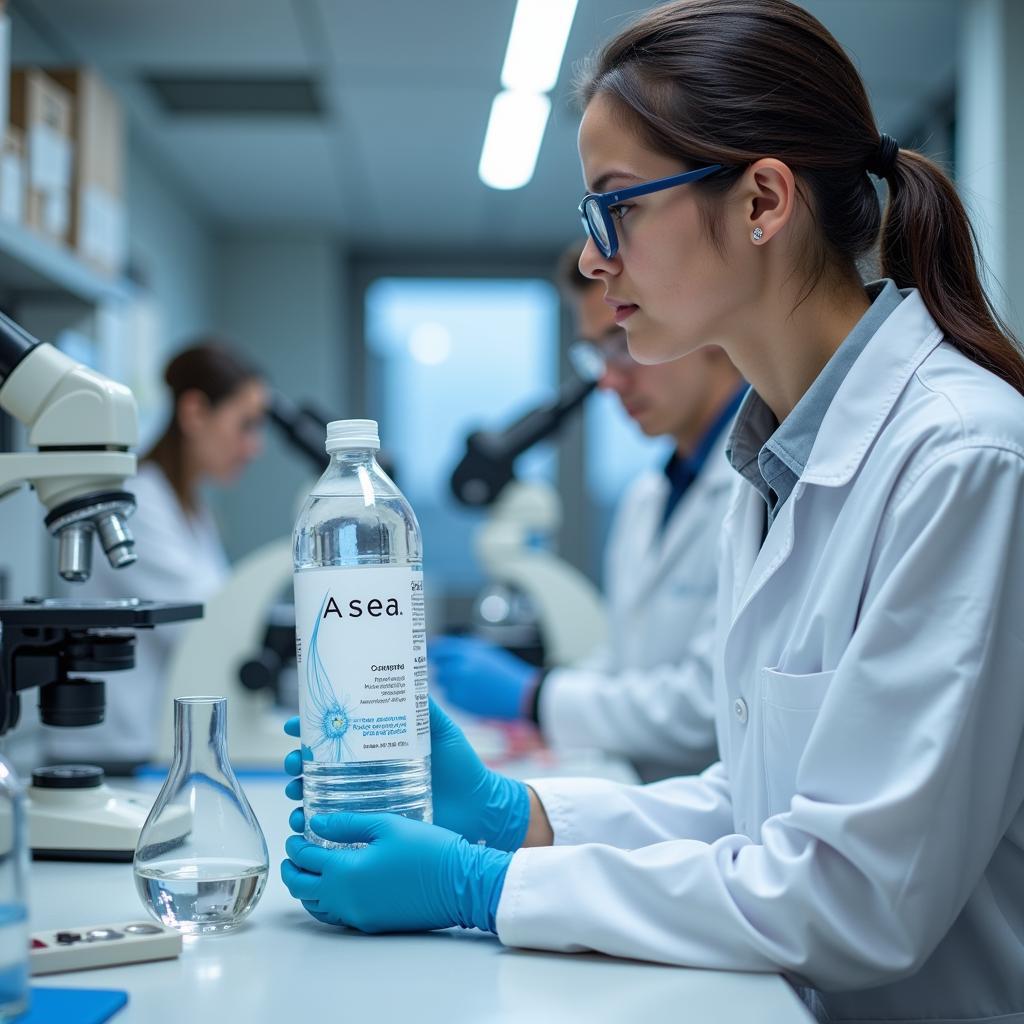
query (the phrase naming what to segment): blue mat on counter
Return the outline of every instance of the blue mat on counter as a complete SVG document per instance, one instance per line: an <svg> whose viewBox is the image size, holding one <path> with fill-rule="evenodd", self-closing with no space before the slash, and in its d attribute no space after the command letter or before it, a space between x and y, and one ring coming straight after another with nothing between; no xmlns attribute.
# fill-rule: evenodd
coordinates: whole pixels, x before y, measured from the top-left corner
<svg viewBox="0 0 1024 1024"><path fill-rule="evenodd" d="M103 1024L128 1002L128 992L117 990L53 988L32 987L31 992L31 1005L28 1012L14 1019L13 1024Z"/></svg>

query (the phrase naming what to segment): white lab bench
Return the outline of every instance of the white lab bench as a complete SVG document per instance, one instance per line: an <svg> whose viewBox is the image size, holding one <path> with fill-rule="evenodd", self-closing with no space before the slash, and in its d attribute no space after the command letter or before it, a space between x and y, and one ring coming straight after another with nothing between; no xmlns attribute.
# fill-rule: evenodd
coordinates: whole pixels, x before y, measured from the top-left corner
<svg viewBox="0 0 1024 1024"><path fill-rule="evenodd" d="M179 959L41 977L33 985L127 990L129 1004L112 1019L117 1024L236 1024L308 1020L432 1024L470 1021L485 1024L645 1021L783 1024L804 1024L812 1018L780 976L697 970L640 963L601 956L541 953L504 948L493 935L455 930L417 935L367 936L322 925L310 918L283 886L279 874L291 805L284 796L281 780L243 780L243 785L267 838L271 870L263 898L247 922L232 934L187 940ZM148 919L135 891L130 864L33 863L31 875L32 930Z"/></svg>

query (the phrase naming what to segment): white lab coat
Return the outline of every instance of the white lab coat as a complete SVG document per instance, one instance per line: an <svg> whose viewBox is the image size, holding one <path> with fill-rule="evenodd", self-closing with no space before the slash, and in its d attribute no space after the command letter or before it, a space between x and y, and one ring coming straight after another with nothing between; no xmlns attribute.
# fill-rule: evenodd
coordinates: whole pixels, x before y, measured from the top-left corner
<svg viewBox="0 0 1024 1024"><path fill-rule="evenodd" d="M1024 653L1024 398L943 341L918 294L911 290L857 359L826 414L805 471L761 546L764 502L749 484L740 481L724 524L715 666L716 721L722 760L701 775L636 788L590 780L548 780L535 785L555 831L555 847L517 851L511 861L497 915L499 936L510 945L570 951L583 949L699 967L783 972L818 991L809 995L824 1018L846 1021L1024 1020L1024 687L1020 682Z"/></svg>
<svg viewBox="0 0 1024 1024"><path fill-rule="evenodd" d="M592 747L623 755L637 762L645 773L665 775L698 771L716 759L711 659L713 641L718 539L735 475L725 456L728 428L716 441L699 475L681 498L662 534L660 526L670 483L663 472L646 473L631 486L617 511L606 549L605 583L609 626L608 643L599 655L578 666L550 671L541 690L539 717L546 741L555 748Z"/></svg>
<svg viewBox="0 0 1024 1024"><path fill-rule="evenodd" d="M185 513L162 470L152 462L141 462L137 476L126 482L126 488L136 495L137 510L128 522L136 542L137 562L124 570L111 570L100 550L94 552L92 577L85 583L74 587L69 596L87 599L116 599L130 597L164 601L204 602L221 587L228 573L228 565L212 515L204 508L195 517ZM100 725L80 728L43 728L44 751L49 760L143 761L149 759L154 749L155 732L159 724L169 658L187 623L136 631L136 668L105 675L107 699L105 720Z"/></svg>

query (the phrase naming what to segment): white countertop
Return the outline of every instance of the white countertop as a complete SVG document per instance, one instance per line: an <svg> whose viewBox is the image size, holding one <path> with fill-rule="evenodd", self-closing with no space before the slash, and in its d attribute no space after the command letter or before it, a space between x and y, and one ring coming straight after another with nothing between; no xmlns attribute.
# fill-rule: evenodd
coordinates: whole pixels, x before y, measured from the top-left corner
<svg viewBox="0 0 1024 1024"><path fill-rule="evenodd" d="M33 978L35 986L125 989L129 994L128 1006L112 1019L118 1024L230 1024L312 1020L417 1024L464 1021L486 1024L565 1022L686 1022L802 1024L812 1019L787 984L779 976L693 970L586 955L540 953L505 948L491 935L456 930L408 936L367 936L315 923L285 890L279 875L290 805L283 794L282 781L243 780L243 785L267 837L271 873L262 899L246 924L226 935L186 940L182 956L174 960ZM32 930L148 919L134 888L131 864L33 863L31 875Z"/></svg>

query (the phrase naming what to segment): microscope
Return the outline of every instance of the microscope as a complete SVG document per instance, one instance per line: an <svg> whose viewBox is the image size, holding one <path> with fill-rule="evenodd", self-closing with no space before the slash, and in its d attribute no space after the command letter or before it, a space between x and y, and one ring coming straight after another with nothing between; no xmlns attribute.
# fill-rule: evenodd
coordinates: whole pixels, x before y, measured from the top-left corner
<svg viewBox="0 0 1024 1024"><path fill-rule="evenodd" d="M51 345L41 343L0 313L0 408L28 427L31 452L0 452L0 500L26 483L34 489L46 511L45 524L58 543L58 570L65 581L82 582L90 576L94 546L98 546L113 568L125 568L135 561L134 543L127 522L135 508L133 495L124 490L125 479L135 474L136 458L129 450L137 441L137 414L130 390L79 364ZM91 725L104 720L105 694L104 680L82 676L134 667L134 629L201 617L203 606L134 600L101 602L32 598L22 602L0 602L0 735L18 725L21 691L38 687L40 714L45 724L69 727ZM150 807L130 793L120 794L105 785L101 770L92 766L74 765L36 770L30 789L30 842L36 858L129 860Z"/></svg>
<svg viewBox="0 0 1024 1024"><path fill-rule="evenodd" d="M516 480L514 466L517 458L534 445L555 435L569 416L577 412L596 385L596 375L578 373L563 384L555 397L530 410L500 430L474 431L466 439L466 452L452 473L450 485L456 500L467 506L488 509L488 516L474 540L475 552L491 581L474 602L472 631L535 664L549 666L571 664L591 654L607 628L603 599L591 582L571 565L535 543L537 537L551 537L561 524L562 510L558 494L549 484Z"/></svg>

